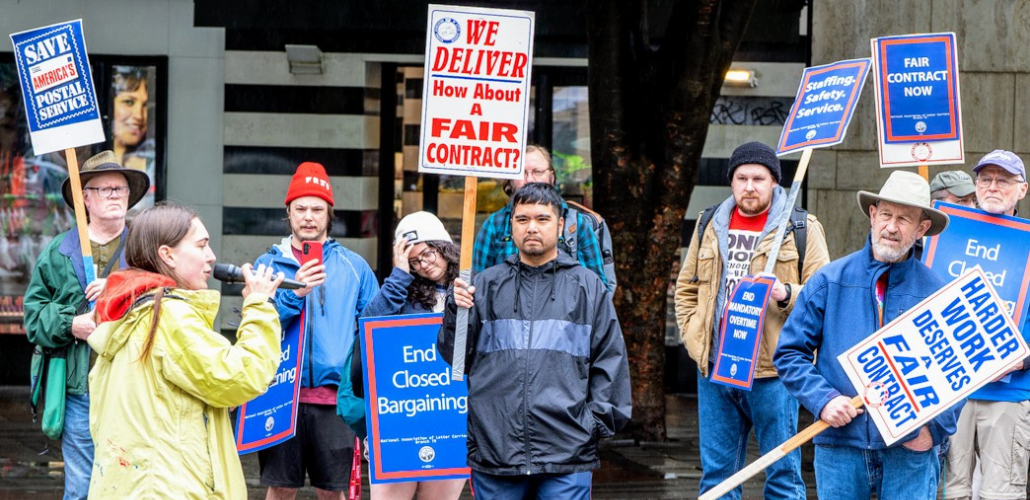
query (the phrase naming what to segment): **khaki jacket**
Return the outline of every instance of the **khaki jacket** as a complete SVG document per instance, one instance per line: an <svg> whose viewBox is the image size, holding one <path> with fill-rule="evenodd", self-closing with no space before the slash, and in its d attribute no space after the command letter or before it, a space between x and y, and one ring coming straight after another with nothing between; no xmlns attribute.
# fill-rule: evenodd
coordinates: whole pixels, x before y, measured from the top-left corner
<svg viewBox="0 0 1030 500"><path fill-rule="evenodd" d="M706 228L700 244L695 230L677 281L675 293L675 309L682 340L691 358L695 360L703 377L708 377L716 303L722 279L722 260L720 253L714 220ZM791 285L791 295L786 308L781 308L772 298L767 310L755 377L760 378L777 376L772 360L783 325L805 282L821 267L829 262L823 227L813 215L809 214L807 218L806 252L802 278L798 276L798 252L792 232L785 237L777 257L777 263L773 271L780 281ZM764 271L775 234L773 230L760 241L752 259L750 273L755 275Z"/></svg>

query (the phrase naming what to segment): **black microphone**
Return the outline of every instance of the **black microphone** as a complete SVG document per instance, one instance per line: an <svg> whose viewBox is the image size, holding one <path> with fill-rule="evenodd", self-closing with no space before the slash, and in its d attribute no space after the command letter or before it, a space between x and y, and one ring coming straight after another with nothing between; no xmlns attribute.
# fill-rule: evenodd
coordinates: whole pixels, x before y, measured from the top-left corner
<svg viewBox="0 0 1030 500"><path fill-rule="evenodd" d="M234 265L226 263L216 263L213 267L212 276L217 280L231 284L238 284L246 283L241 269ZM278 288L289 289L307 288L306 283L285 278Z"/></svg>

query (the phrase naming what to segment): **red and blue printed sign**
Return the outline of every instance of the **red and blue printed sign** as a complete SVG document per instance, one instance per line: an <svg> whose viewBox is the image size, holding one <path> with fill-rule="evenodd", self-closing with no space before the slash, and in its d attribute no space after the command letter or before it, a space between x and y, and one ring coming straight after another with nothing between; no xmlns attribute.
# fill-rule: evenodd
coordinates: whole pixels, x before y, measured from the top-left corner
<svg viewBox="0 0 1030 500"><path fill-rule="evenodd" d="M1016 325L1022 325L1028 309L1027 291L1030 286L1030 221L1015 217L991 214L981 210L937 201L934 206L950 216L950 221L947 230L927 240L923 254L923 262L948 282L964 274L966 270L979 266L1005 304Z"/></svg>
<svg viewBox="0 0 1030 500"><path fill-rule="evenodd" d="M774 283L768 276L747 276L740 281L727 301L720 328L719 348L715 355L715 366L710 379L714 382L747 390L751 389L760 348L766 309Z"/></svg>
<svg viewBox="0 0 1030 500"><path fill-rule="evenodd" d="M362 343L366 414L368 418L368 441L371 484L468 478L470 472L467 463L467 419L468 401L467 384L452 380L450 367L437 352L436 342L443 314L419 314L374 318L362 318L359 322L360 339Z"/></svg>
<svg viewBox="0 0 1030 500"><path fill-rule="evenodd" d="M841 143L854 112L870 67L870 58L841 61L827 65L806 68L803 73L797 96L785 123L777 147L776 154L782 156L805 148L826 147Z"/></svg>
<svg viewBox="0 0 1030 500"><path fill-rule="evenodd" d="M281 351L280 364L266 392L241 406L237 414L236 425L236 445L239 455L255 452L278 444L293 438L296 432L297 405L302 378L301 373L304 356L304 344L306 325L306 311L302 309L298 328L287 328L281 343Z"/></svg>
<svg viewBox="0 0 1030 500"><path fill-rule="evenodd" d="M81 20L75 20L9 35L12 40L30 135L35 155L101 142L105 140L93 79L88 61Z"/></svg>
<svg viewBox="0 0 1030 500"><path fill-rule="evenodd" d="M873 39L873 56L878 85L878 117L882 127L883 141L888 144L935 141L960 140L961 129L956 41L954 33L940 33L886 37Z"/></svg>

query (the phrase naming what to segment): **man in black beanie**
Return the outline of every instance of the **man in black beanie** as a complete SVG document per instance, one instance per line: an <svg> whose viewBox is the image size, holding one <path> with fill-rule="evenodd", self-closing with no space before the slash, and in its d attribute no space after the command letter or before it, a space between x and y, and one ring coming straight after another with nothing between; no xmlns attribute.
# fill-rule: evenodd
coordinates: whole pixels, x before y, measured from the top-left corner
<svg viewBox="0 0 1030 500"><path fill-rule="evenodd" d="M805 223L806 237L798 237L799 230L792 231L785 237L773 272L775 281L753 370L752 388L723 385L709 379L720 349L720 323L729 297L741 278L763 272L778 226L787 220L793 209L787 203L787 194L778 183L782 175L779 161L772 149L758 142L750 142L737 147L729 160L728 176L733 195L698 218L711 222L694 234L677 281L675 301L677 320L686 349L698 366L698 401L702 474L699 493L705 493L738 471L745 462L749 434L754 428L761 453L766 453L794 435L797 427L798 401L788 393L778 377L772 361L781 328L805 281L829 260L822 226L812 215L798 215ZM805 499L807 492L800 471L800 452L796 450L766 469L765 499ZM739 486L729 498L740 498ZM806 255L800 263L799 254Z"/></svg>

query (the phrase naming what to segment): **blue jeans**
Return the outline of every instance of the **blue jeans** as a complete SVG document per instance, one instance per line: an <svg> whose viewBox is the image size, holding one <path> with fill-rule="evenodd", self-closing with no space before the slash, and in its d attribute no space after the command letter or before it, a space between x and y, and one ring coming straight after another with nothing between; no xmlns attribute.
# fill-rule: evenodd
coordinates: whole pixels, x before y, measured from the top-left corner
<svg viewBox="0 0 1030 500"><path fill-rule="evenodd" d="M940 469L937 446L923 452L911 451L899 444L889 448L880 450L867 450L846 446L831 446L817 445L815 449L815 467L818 497L838 499L869 499L874 490L880 500L931 500L936 498Z"/></svg>
<svg viewBox="0 0 1030 500"><path fill-rule="evenodd" d="M525 500L529 499L546 500L590 500L592 476L591 472L584 472L564 474L544 474L509 476L502 476L472 471L472 482L476 500Z"/></svg>
<svg viewBox="0 0 1030 500"><path fill-rule="evenodd" d="M703 468L699 492L703 494L746 466L746 452L750 433L754 428L761 455L778 447L797 433L798 401L787 392L779 378L755 379L751 392L711 382L698 373L698 398L701 463ZM766 469L764 499L806 499L806 489L801 473L801 449L796 449ZM741 496L742 488L739 486L722 498L738 500Z"/></svg>
<svg viewBox="0 0 1030 500"><path fill-rule="evenodd" d="M94 456L94 444L91 437L89 426L89 395L76 396L71 394L66 394L65 414L61 448L64 462L65 486L63 500L86 499L89 489Z"/></svg>

